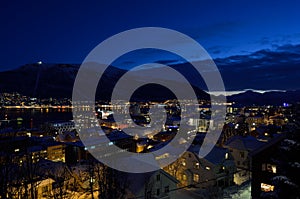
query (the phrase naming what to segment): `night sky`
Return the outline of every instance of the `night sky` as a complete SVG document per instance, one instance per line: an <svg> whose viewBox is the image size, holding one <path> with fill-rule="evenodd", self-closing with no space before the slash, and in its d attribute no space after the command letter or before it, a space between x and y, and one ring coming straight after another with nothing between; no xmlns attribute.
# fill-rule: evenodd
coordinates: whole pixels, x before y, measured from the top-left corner
<svg viewBox="0 0 300 199"><path fill-rule="evenodd" d="M177 0L167 1L143 1L139 0L117 1L76 1L34 1L0 1L0 12L1 27L0 36L0 71L16 68L27 63L34 63L41 60L46 63L81 63L89 52L102 41L111 36L122 31L139 27L154 26L174 29L190 36L199 42L213 58L218 59L220 68L228 63L235 63L239 70L243 70L243 64L237 64L246 61L245 71L252 67L259 67L255 64L249 64L249 57L255 59L261 58L261 51L265 57L272 52L273 58L265 60L268 66L263 72L273 72L271 64L278 63L277 56L274 57L274 53L286 54L288 58L280 57L280 62L286 63L290 61L294 64L292 69L287 68L280 68L281 73L285 70L285 76L289 75L288 71L295 73L295 62L300 60L300 27L299 23L300 15L300 1L295 0L283 1L241 1L237 0L215 1L181 1ZM137 56L128 58L119 62L119 67L127 68L121 62L128 63L128 61L139 63L142 58Z"/></svg>

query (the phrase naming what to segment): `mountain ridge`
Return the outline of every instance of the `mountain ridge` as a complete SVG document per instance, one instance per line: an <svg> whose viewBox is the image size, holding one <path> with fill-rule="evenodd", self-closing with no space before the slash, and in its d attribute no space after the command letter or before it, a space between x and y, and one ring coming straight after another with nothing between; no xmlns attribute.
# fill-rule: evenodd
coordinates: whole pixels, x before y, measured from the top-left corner
<svg viewBox="0 0 300 199"><path fill-rule="evenodd" d="M73 86L80 64L45 64L35 63L33 64L27 64L13 70L0 72L0 92L18 92L29 96L45 98L50 97L64 98L65 97L71 98ZM298 90L282 92L283 91L273 91L262 93L260 93L250 90L237 94L227 96L227 100L236 102L237 104L250 105L254 104L259 105L274 104L279 105L285 102L288 103L294 103L300 100L300 91ZM101 99L110 100L106 97L110 95L116 83L121 76L127 72L126 70L111 66L105 71L99 82L99 86L101 84L107 85L98 90L97 91L96 97ZM165 88L160 88L155 85L144 86L147 91L147 95L144 90L134 96L133 99L140 99L146 96L146 100L151 97L157 100L162 100L166 97L174 97L174 94L169 90ZM200 99L209 99L209 94L202 90L203 81L199 80L195 80L195 71L183 70L183 64L178 64L172 67L182 73L188 80L192 80L192 86L195 92ZM174 83L177 83L174 79Z"/></svg>

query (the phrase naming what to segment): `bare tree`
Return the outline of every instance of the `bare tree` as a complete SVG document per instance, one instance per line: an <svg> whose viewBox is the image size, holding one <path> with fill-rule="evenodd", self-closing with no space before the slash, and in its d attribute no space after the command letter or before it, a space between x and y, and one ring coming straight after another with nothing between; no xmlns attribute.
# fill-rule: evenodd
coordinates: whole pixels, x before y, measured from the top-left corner
<svg viewBox="0 0 300 199"><path fill-rule="evenodd" d="M10 189L10 185L17 179L14 179L14 171L17 165L13 164L12 156L4 152L3 151L0 155L0 196L1 196L0 198L9 198L7 197L12 194L9 192L13 190Z"/></svg>
<svg viewBox="0 0 300 199"><path fill-rule="evenodd" d="M70 183L70 180L72 177L70 172L66 165L62 164L56 167L53 172L50 171L48 176L52 178L55 181L53 185L53 198L56 199L68 199L72 196L69 194L68 193L68 187Z"/></svg>
<svg viewBox="0 0 300 199"><path fill-rule="evenodd" d="M38 172L38 165L34 160L31 153L27 153L23 156L26 157L23 159L25 159L22 165L20 166L19 173L22 180L23 187L24 193L23 198L28 199L26 198L35 199L37 198L36 192L36 189L39 183L39 182L42 178L38 175L37 170Z"/></svg>

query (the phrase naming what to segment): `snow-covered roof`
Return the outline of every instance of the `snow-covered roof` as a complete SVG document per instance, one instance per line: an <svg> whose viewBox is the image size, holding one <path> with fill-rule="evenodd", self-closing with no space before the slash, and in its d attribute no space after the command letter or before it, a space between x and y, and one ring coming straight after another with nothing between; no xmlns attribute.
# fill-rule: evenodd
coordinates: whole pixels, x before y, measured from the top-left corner
<svg viewBox="0 0 300 199"><path fill-rule="evenodd" d="M256 139L255 137L251 136L232 136L224 145L234 149L243 150L252 151L257 149L261 147L267 143L263 142L262 142Z"/></svg>
<svg viewBox="0 0 300 199"><path fill-rule="evenodd" d="M208 155L203 158L207 159L210 162L216 165L221 164L223 163L221 162L223 162L225 158L225 154L229 152L229 150L224 148L218 147L215 146L212 150Z"/></svg>

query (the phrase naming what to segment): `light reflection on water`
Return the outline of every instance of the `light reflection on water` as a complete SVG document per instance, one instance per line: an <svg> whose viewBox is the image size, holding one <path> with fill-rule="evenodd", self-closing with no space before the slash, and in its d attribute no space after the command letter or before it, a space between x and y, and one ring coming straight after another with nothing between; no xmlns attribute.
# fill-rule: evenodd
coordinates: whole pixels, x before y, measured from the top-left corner
<svg viewBox="0 0 300 199"><path fill-rule="evenodd" d="M22 127L29 128L38 128L44 123L50 121L64 120L65 121L72 120L72 109L68 108L60 109L53 109L49 108L51 109L1 109L0 112L0 120L5 120L6 118L9 120L13 121L17 119L17 118L21 118L23 119L22 123Z"/></svg>

